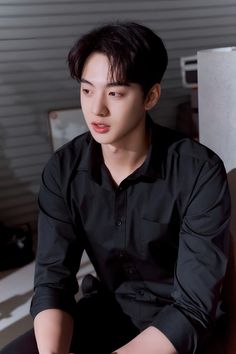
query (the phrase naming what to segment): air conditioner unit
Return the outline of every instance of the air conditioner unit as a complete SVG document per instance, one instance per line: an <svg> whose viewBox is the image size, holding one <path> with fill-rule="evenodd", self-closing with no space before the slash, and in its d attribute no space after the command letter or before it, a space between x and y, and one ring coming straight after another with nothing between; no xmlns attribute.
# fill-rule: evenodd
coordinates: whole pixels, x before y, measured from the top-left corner
<svg viewBox="0 0 236 354"><path fill-rule="evenodd" d="M197 80L197 55L193 56L191 56L181 57L180 60L181 71L182 81L183 86L187 88L197 88L198 85Z"/></svg>

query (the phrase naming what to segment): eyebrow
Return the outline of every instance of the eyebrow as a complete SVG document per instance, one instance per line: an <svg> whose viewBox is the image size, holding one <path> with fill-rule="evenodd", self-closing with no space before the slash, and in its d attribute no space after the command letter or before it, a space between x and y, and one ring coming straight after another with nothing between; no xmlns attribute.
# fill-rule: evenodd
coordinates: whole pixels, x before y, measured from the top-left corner
<svg viewBox="0 0 236 354"><path fill-rule="evenodd" d="M130 85L129 83L125 82L110 82L105 85L108 89L109 87L124 86L129 87ZM85 79L81 78L80 81L80 83L85 83L90 85L94 87L94 84L91 82Z"/></svg>

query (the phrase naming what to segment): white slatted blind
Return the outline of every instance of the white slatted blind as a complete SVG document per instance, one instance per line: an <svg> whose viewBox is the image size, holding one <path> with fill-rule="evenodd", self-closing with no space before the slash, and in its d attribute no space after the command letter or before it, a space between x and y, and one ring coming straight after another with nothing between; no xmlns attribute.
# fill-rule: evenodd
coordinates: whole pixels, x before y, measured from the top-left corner
<svg viewBox="0 0 236 354"><path fill-rule="evenodd" d="M164 125L175 127L176 113L178 104L185 101L189 94L187 89L182 88L179 60L181 56L195 55L198 50L212 47L231 46L236 44L236 0L163 0L159 1L127 0L114 1L102 0L71 1L61 0L0 0L0 220L10 224L29 222L34 226L37 218L37 197L40 175L44 166L52 151L48 130L48 111L79 107L78 85L69 77L69 72L67 68L66 57L69 49L77 38L95 25L113 20L129 20L138 21L149 26L162 36L169 52L169 66L163 82L163 94L159 106L153 113L154 119Z"/></svg>

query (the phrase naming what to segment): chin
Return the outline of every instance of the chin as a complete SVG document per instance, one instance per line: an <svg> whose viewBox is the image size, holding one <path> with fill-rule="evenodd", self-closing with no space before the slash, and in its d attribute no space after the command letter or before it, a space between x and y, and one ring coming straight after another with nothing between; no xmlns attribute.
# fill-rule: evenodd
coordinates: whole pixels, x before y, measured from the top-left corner
<svg viewBox="0 0 236 354"><path fill-rule="evenodd" d="M96 142L100 144L111 144L113 141L114 140L110 139L104 135L100 134L101 135L95 134L91 132L91 134Z"/></svg>

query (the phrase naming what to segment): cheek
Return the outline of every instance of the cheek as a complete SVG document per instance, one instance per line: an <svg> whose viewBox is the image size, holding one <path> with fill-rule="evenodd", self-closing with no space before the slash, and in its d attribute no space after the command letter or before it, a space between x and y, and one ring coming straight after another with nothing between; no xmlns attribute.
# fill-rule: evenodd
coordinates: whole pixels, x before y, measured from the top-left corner
<svg viewBox="0 0 236 354"><path fill-rule="evenodd" d="M84 98L80 97L80 102L81 108L83 113L88 112L89 108L89 106L88 101Z"/></svg>
<svg viewBox="0 0 236 354"><path fill-rule="evenodd" d="M139 116L143 116L145 109L144 102L142 100L138 99L134 100L135 99L131 100L130 100L126 106L126 114L129 115L133 116L137 116L137 119Z"/></svg>
<svg viewBox="0 0 236 354"><path fill-rule="evenodd" d="M81 106L84 106L85 104L85 99L83 95L81 93L80 95L80 100Z"/></svg>

